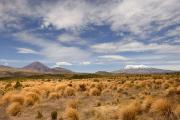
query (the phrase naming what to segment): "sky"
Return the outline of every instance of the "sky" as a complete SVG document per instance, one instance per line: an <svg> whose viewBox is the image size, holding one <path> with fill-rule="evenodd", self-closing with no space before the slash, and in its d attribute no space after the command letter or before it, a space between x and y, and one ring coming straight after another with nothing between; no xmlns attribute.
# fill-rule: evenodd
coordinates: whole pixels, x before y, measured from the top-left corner
<svg viewBox="0 0 180 120"><path fill-rule="evenodd" d="M22 67L34 61L39 61L50 67L62 67L81 72L92 72L101 70L110 71L121 69L128 66L144 66L174 70L180 70L180 4L179 0L0 0L0 64L17 67Z"/></svg>

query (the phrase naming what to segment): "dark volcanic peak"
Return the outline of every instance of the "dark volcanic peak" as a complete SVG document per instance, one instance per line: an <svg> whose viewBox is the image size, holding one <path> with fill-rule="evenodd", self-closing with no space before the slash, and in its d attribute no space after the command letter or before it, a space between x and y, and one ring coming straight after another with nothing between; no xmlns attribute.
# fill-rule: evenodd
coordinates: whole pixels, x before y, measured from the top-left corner
<svg viewBox="0 0 180 120"><path fill-rule="evenodd" d="M46 66L43 64L39 62L34 62L24 67L23 68L23 69L35 71L42 72L51 72L51 69Z"/></svg>
<svg viewBox="0 0 180 120"><path fill-rule="evenodd" d="M72 71L64 68L58 67L54 68L50 68L39 62L34 62L30 64L22 68L22 69L35 71L45 73L60 74L74 73Z"/></svg>

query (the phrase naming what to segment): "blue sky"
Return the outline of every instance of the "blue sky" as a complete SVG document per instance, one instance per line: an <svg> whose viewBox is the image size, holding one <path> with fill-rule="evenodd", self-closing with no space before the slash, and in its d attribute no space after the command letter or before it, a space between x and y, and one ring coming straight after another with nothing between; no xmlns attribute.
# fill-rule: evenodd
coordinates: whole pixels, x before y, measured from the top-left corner
<svg viewBox="0 0 180 120"><path fill-rule="evenodd" d="M109 0L29 0L0 0L0 64L17 67L21 67L34 61L39 61L51 67L64 67L75 71L92 72L100 70L104 70L109 71L121 69L128 65L136 66L141 65L165 69L180 70L180 7L179 0Z"/></svg>

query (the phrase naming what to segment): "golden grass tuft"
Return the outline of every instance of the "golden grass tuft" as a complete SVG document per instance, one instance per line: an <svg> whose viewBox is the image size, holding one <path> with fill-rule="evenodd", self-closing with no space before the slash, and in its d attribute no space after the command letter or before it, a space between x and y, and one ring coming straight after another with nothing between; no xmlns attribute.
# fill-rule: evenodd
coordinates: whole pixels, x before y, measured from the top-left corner
<svg viewBox="0 0 180 120"><path fill-rule="evenodd" d="M161 119L164 120L176 120L177 118L174 113L173 111L174 107L173 105L169 100L165 99L160 99L156 100L152 105L151 108L151 112L155 114L155 118L156 117L161 120Z"/></svg>
<svg viewBox="0 0 180 120"><path fill-rule="evenodd" d="M12 103L7 107L6 112L11 115L14 116L16 116L21 110L21 104L18 102L14 102Z"/></svg>
<svg viewBox="0 0 180 120"><path fill-rule="evenodd" d="M35 103L34 99L30 96L27 96L25 99L25 105L28 106L36 104Z"/></svg>
<svg viewBox="0 0 180 120"><path fill-rule="evenodd" d="M123 109L121 111L120 116L122 120L136 120L136 116L140 113L141 113L142 110L140 101L138 100L133 101L130 105L129 105Z"/></svg>
<svg viewBox="0 0 180 120"><path fill-rule="evenodd" d="M64 95L67 96L75 96L75 89L71 87L67 87L64 92Z"/></svg>
<svg viewBox="0 0 180 120"><path fill-rule="evenodd" d="M78 107L78 101L76 100L72 100L68 101L68 107L75 109L79 108Z"/></svg>
<svg viewBox="0 0 180 120"><path fill-rule="evenodd" d="M11 98L11 102L17 102L21 104L22 106L24 103L24 97L21 95L13 95Z"/></svg>
<svg viewBox="0 0 180 120"><path fill-rule="evenodd" d="M180 94L180 86L178 86L176 92L178 94Z"/></svg>
<svg viewBox="0 0 180 120"><path fill-rule="evenodd" d="M85 90L87 89L85 84L79 84L78 87L78 91L82 91L81 92L87 91Z"/></svg>
<svg viewBox="0 0 180 120"><path fill-rule="evenodd" d="M142 110L141 103L139 100L135 100L127 107L136 113L137 114L141 113Z"/></svg>
<svg viewBox="0 0 180 120"><path fill-rule="evenodd" d="M176 110L175 108L175 113L178 119L179 120L180 118L180 105L177 105Z"/></svg>
<svg viewBox="0 0 180 120"><path fill-rule="evenodd" d="M15 92L8 92L2 97L1 102L3 104L10 103L12 97L14 93Z"/></svg>
<svg viewBox="0 0 180 120"><path fill-rule="evenodd" d="M90 95L93 96L100 96L101 95L101 91L100 90L96 88L92 88L91 90L90 88Z"/></svg>
<svg viewBox="0 0 180 120"><path fill-rule="evenodd" d="M148 96L149 97L146 97L142 104L142 110L146 112L148 112L150 109L154 99L152 97Z"/></svg>
<svg viewBox="0 0 180 120"><path fill-rule="evenodd" d="M36 93L31 92L27 94L25 98L25 105L27 106L32 105L36 104L35 103L40 101L40 98L38 94Z"/></svg>
<svg viewBox="0 0 180 120"><path fill-rule="evenodd" d="M66 87L66 85L64 84L59 84L61 85L57 85L55 88L56 91L64 90Z"/></svg>
<svg viewBox="0 0 180 120"><path fill-rule="evenodd" d="M166 82L162 84L162 88L164 89L168 89L170 87L169 83Z"/></svg>
<svg viewBox="0 0 180 120"><path fill-rule="evenodd" d="M167 89L166 88L165 94L166 96L170 96L176 94L177 92L176 88L172 87L171 87Z"/></svg>
<svg viewBox="0 0 180 120"><path fill-rule="evenodd" d="M56 92L52 92L51 94L50 92L48 99L53 100L59 99L60 98L60 94Z"/></svg>
<svg viewBox="0 0 180 120"><path fill-rule="evenodd" d="M132 109L129 107L122 109L120 114L122 115L120 115L122 120L136 120L136 112Z"/></svg>
<svg viewBox="0 0 180 120"><path fill-rule="evenodd" d="M65 117L69 120L79 120L79 115L76 109L69 107L65 110Z"/></svg>

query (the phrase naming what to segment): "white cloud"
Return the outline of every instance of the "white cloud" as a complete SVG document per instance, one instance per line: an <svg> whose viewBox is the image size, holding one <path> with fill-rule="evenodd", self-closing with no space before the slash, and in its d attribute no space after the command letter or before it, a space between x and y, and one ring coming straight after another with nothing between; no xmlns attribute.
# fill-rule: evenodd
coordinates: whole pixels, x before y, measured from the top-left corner
<svg viewBox="0 0 180 120"><path fill-rule="evenodd" d="M89 61L84 61L79 64L86 65L90 65L92 63Z"/></svg>
<svg viewBox="0 0 180 120"><path fill-rule="evenodd" d="M34 11L34 6L31 6L27 0L0 0L0 30L4 31L5 30L9 30L13 28L18 29L19 29L24 25L20 22L21 20L21 16L30 16L32 17L30 18L38 16L37 15L37 13L32 11Z"/></svg>
<svg viewBox="0 0 180 120"><path fill-rule="evenodd" d="M52 41L44 39L40 37L38 37L30 33L26 32L19 32L21 33L16 33L14 36L18 38L21 42L25 42L36 46L40 48L39 54L40 54L52 60L58 62L56 61L61 61L76 62L83 61L89 57L90 55L91 54L87 51L81 49L77 47L71 47L63 46L63 45L56 42L57 41Z"/></svg>
<svg viewBox="0 0 180 120"><path fill-rule="evenodd" d="M58 38L59 41L62 42L66 42L64 43L68 42L71 42L79 40L80 38L77 36L72 35L68 34L61 34Z"/></svg>
<svg viewBox="0 0 180 120"><path fill-rule="evenodd" d="M53 66L56 67L64 66L68 66L72 65L72 63L66 62L58 62Z"/></svg>
<svg viewBox="0 0 180 120"><path fill-rule="evenodd" d="M138 69L149 68L151 68L145 65L127 65L123 68L126 69Z"/></svg>
<svg viewBox="0 0 180 120"><path fill-rule="evenodd" d="M42 4L38 10L44 21L43 23L45 27L46 26L53 25L56 29L77 30L81 30L85 28L90 24L101 25L105 24L110 26L113 31L119 32L124 31L128 31L133 33L142 37L148 36L150 33L158 31L180 21L179 12L180 7L178 0L170 0L172 1L164 0L150 0L146 1L142 0L110 0L112 1L107 0L100 2L96 1L92 2L81 0L76 1L72 0L62 1L56 2L52 4ZM157 26L153 27L153 22Z"/></svg>
<svg viewBox="0 0 180 120"><path fill-rule="evenodd" d="M96 44L91 47L93 51L103 53L110 53L127 52L141 52L150 51L154 51L158 53L180 53L180 49L179 45L173 45L162 43L160 44L156 43L152 43L146 44L142 42L134 41L121 41L117 42L113 42L105 43Z"/></svg>
<svg viewBox="0 0 180 120"><path fill-rule="evenodd" d="M123 56L117 55L105 55L97 57L103 59L104 59L112 61L123 60L129 60L129 58Z"/></svg>
<svg viewBox="0 0 180 120"><path fill-rule="evenodd" d="M86 25L86 21L87 21L86 17L87 13L86 13L89 8L88 4L83 0L76 1L72 0L68 0L70 1L59 1L53 4L48 4L48 5L43 4L40 8L39 10L41 14L43 17L44 22L44 26L49 27L47 26L51 25L55 26L58 29L72 29L76 30L79 29L85 25Z"/></svg>
<svg viewBox="0 0 180 120"><path fill-rule="evenodd" d="M178 23L180 20L179 12L180 10L179 0L150 0L146 1L142 0L110 0L98 1L74 0L68 0L46 1L38 1L37 4L30 4L30 2L26 0L0 0L0 15L1 17L0 22L1 26L6 25L4 24L10 22L19 21L20 16L29 16L43 19L42 25L45 27L52 25L58 29L75 30L81 30L86 29L88 25L92 24L97 25L109 25L113 31L119 32L124 31L128 31L134 34L137 34L142 37L147 36L154 31L155 32L174 24ZM155 27L152 25L155 24Z"/></svg>
<svg viewBox="0 0 180 120"><path fill-rule="evenodd" d="M58 36L58 41L63 42L61 43L72 44L70 45L74 44L77 44L82 45L86 43L86 41L84 41L81 37L80 39L79 35L72 33L65 33Z"/></svg>
<svg viewBox="0 0 180 120"><path fill-rule="evenodd" d="M45 55L47 57L56 61L62 60L67 61L72 61L74 62L83 61L83 60L88 58L90 54L90 53L87 52L87 51L80 49L76 47L67 47L55 44L51 44L42 49L42 51L41 51L43 55Z"/></svg>
<svg viewBox="0 0 180 120"><path fill-rule="evenodd" d="M38 52L34 50L27 48L17 48L17 52L23 54L38 54Z"/></svg>
<svg viewBox="0 0 180 120"><path fill-rule="evenodd" d="M165 58L179 55L180 48L178 44L170 44L175 42L179 42L179 28L170 28L170 31L167 31L163 37L159 34L161 38L156 38L153 33L159 33L160 30L165 30L170 26L177 24L178 26L180 19L180 7L179 0L147 0L149 1L141 0L104 0L103 2L100 0L91 2L90 0L67 0L45 1L35 1L35 4L30 4L29 0L0 0L0 32L5 29L14 28L20 29L25 23L22 23L21 17L27 17L36 18L43 23L41 23L44 28L49 27L51 24L55 29L68 31L68 33L63 34L59 36L59 42L56 41L43 39L40 37L35 36L26 32L22 32L14 35L22 41L36 46L40 48L40 54L52 60L56 61L79 62L79 63L88 60L93 50L96 57L96 52L101 53L108 53L113 54L121 52L154 52L151 54L160 54L167 54ZM105 25L110 26L111 30L119 34L123 34L123 31L130 33L129 37L132 41L126 40L115 42L111 42L96 44L92 46L87 46L87 49L90 47L90 50L82 49L82 48L74 46L74 44L81 44L84 42L79 36L75 34L71 34L72 31L82 32L89 29L89 25ZM121 57L113 56L109 56L105 55L103 59L116 60L121 60ZM169 41L165 39L168 37L172 37L176 37L176 41ZM167 41L167 43L159 42L157 44L157 39ZM141 40L138 38L143 38L148 41L143 42L135 40ZM29 50L21 50L22 53L29 52L34 52ZM153 42L147 39L150 35L154 40ZM62 43L68 43L68 46L64 46ZM133 35L137 35L137 39L134 39ZM39 20L40 17L43 20ZM147 59L146 62L149 60L151 59ZM98 54L100 56L104 55ZM123 35L126 37L126 34Z"/></svg>

